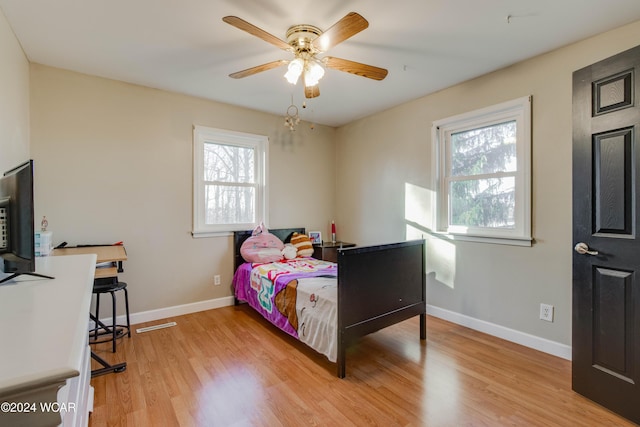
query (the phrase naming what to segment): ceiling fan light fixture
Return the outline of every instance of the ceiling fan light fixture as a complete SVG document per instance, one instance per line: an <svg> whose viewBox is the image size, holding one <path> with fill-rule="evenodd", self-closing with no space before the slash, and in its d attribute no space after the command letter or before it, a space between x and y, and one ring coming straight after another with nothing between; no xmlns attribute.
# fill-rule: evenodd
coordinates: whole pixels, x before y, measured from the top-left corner
<svg viewBox="0 0 640 427"><path fill-rule="evenodd" d="M317 85L319 81L324 75L325 71L323 67L316 61L307 61L305 65L305 74L304 78L305 86L310 87L308 86L313 86Z"/></svg>
<svg viewBox="0 0 640 427"><path fill-rule="evenodd" d="M285 77L289 83L295 85L297 82L305 67L304 61L300 58L296 58L290 62L288 66L288 70L285 74L284 78Z"/></svg>

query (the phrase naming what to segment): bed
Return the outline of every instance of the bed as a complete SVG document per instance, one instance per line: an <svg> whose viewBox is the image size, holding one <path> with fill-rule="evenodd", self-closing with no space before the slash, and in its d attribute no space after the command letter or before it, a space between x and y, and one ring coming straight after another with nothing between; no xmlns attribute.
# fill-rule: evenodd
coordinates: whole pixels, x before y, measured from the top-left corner
<svg viewBox="0 0 640 427"><path fill-rule="evenodd" d="M234 232L235 270L233 282L236 303L245 302L286 333L299 339L337 364L337 377L344 378L346 374L346 349L360 337L416 316L420 317L419 335L422 340L426 339L426 301L425 240L418 240L371 246L354 247L338 251L338 263L331 263L309 258L273 263L279 265L256 264L246 263L240 253L241 244L252 235L252 231ZM289 228L285 229L269 229L270 233L287 243L295 232L305 234L305 228ZM259 284L261 280L268 282L268 286ZM323 315L308 314L319 312L321 307ZM329 338L318 336L327 333Z"/></svg>

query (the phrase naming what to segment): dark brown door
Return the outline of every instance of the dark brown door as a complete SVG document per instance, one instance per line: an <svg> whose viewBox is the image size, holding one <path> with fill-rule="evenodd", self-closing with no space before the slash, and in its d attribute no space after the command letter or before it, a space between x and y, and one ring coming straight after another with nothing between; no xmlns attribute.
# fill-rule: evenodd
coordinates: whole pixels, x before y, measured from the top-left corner
<svg viewBox="0 0 640 427"><path fill-rule="evenodd" d="M637 82L640 82L640 46L575 72L573 76L573 245L573 284L572 383L575 391L635 422L640 423L640 238L640 138L640 93Z"/></svg>

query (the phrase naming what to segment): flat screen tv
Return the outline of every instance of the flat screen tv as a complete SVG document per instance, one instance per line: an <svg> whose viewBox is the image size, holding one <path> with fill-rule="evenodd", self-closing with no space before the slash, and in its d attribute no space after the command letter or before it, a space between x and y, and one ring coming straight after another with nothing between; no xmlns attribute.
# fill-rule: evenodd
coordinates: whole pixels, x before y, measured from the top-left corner
<svg viewBox="0 0 640 427"><path fill-rule="evenodd" d="M4 173L0 180L0 230L2 234L0 238L0 253L2 270L10 275L6 277L0 276L0 284L25 274L45 278L52 277L36 273L35 250L35 244L34 239L35 235L34 222L33 160L30 160Z"/></svg>

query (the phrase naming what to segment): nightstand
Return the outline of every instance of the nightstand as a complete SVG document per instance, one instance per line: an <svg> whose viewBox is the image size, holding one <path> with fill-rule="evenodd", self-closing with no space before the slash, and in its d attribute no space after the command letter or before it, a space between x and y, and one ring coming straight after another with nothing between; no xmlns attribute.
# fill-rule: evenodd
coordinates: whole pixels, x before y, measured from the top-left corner
<svg viewBox="0 0 640 427"><path fill-rule="evenodd" d="M317 259L333 262L337 262L337 253L338 249L355 247L356 245L354 243L340 242L324 242L321 244L314 244L313 246L314 250L313 257Z"/></svg>

